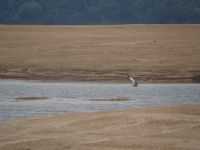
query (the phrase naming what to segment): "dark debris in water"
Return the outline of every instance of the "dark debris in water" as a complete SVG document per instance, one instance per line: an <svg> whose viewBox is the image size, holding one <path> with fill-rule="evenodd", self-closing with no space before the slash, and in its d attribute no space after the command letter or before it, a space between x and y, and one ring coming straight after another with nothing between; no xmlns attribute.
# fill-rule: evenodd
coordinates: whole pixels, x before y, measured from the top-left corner
<svg viewBox="0 0 200 150"><path fill-rule="evenodd" d="M117 102L129 101L129 98L124 97L121 97L117 98L110 98L106 99L108 98L94 99L90 99L90 101L104 101Z"/></svg>
<svg viewBox="0 0 200 150"><path fill-rule="evenodd" d="M28 101L41 100L46 100L49 98L47 97L19 97L15 98L16 100L17 101Z"/></svg>

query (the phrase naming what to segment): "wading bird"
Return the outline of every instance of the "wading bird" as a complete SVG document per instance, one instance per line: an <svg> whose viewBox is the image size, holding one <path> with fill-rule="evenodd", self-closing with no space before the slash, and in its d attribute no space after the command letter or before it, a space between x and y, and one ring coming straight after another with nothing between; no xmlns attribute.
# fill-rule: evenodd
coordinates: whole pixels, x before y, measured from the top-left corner
<svg viewBox="0 0 200 150"><path fill-rule="evenodd" d="M138 81L137 83L136 78L135 80L132 76L128 75L128 78L131 82L134 87L138 87Z"/></svg>

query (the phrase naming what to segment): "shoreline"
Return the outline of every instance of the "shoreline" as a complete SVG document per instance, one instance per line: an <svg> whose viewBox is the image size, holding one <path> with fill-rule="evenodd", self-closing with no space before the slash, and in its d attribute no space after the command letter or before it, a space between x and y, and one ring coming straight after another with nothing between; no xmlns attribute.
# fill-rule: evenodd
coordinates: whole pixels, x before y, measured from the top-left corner
<svg viewBox="0 0 200 150"><path fill-rule="evenodd" d="M121 109L117 109L106 111L82 111L78 112L74 111L75 112L71 111L59 113L51 113L47 115L46 114L42 115L18 117L5 119L4 120L0 120L0 128L2 124L8 124L20 121L25 121L37 119L45 119L62 118L66 116L73 115L77 116L80 115L85 115L92 114L90 115L107 114L118 113L129 112L133 111L134 112L142 112L162 110L171 110L176 111L177 108L185 108L183 109L190 107L195 109L200 108L200 103L198 102L194 103L178 104L173 105L171 104L156 105L150 106L134 106L127 108ZM199 114L200 116L200 111Z"/></svg>
<svg viewBox="0 0 200 150"><path fill-rule="evenodd" d="M98 150L105 149L113 149L117 150L124 149L137 149L150 150L156 149L165 150L190 149L197 150L200 145L199 140L200 130L199 126L200 122L200 105L190 104L185 105L167 106L158 107L138 108L133 108L121 111L85 113L67 113L63 115L43 117L34 117L26 119L21 119L10 121L0 124L0 149L5 150L13 150L32 149L43 150L66 149L70 149L74 150L81 149L87 150L94 149Z"/></svg>
<svg viewBox="0 0 200 150"><path fill-rule="evenodd" d="M94 72L83 73L83 74L71 72L70 71L68 72L58 72L60 73L53 72L49 73L41 72L40 73L36 72L26 73L28 72L0 72L0 79L4 80L2 79L25 80L41 81L45 82L47 81L56 82L91 82L118 83L129 83L129 81L126 76L127 76L126 73L117 74L109 73L99 72L95 74ZM162 75L161 73L149 74L144 74L140 73L134 77L141 83L200 83L199 80L199 76L196 76L192 74L188 74L182 75L183 74L178 75L170 73L167 74L169 75Z"/></svg>

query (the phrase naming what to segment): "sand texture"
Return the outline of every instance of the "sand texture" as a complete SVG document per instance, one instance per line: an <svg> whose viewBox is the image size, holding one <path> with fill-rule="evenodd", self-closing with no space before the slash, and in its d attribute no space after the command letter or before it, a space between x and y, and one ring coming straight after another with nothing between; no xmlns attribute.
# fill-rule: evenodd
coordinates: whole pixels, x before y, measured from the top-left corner
<svg viewBox="0 0 200 150"><path fill-rule="evenodd" d="M28 119L21 119L0 124L0 150L79 150L153 150L200 150L200 105L184 105L182 106L152 108L132 109L124 111L97 113L69 113L63 116L34 118Z"/></svg>
<svg viewBox="0 0 200 150"><path fill-rule="evenodd" d="M104 81L127 82L127 73L133 73L137 79L143 82L200 82L200 25L144 25L98 26L14 26L0 25L0 78L29 79L54 80L97 81Z"/></svg>

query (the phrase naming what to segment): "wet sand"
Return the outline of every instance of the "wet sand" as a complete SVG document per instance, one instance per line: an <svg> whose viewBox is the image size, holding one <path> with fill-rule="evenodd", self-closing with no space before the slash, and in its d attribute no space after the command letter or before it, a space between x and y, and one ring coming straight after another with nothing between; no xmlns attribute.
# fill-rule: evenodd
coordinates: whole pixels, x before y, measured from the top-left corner
<svg viewBox="0 0 200 150"><path fill-rule="evenodd" d="M33 118L27 119L20 119L2 123L0 125L0 150L68 150L66 149L75 150L133 150L131 149L143 150L199 150L200 146L200 105L184 105L180 106L149 108L128 109L130 110L98 113L68 113L62 116Z"/></svg>

